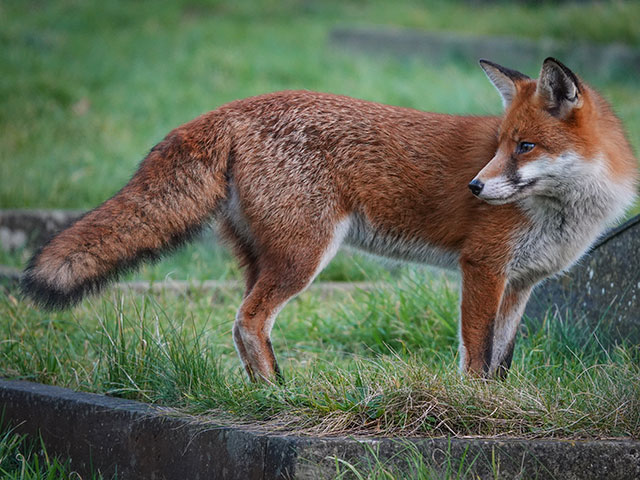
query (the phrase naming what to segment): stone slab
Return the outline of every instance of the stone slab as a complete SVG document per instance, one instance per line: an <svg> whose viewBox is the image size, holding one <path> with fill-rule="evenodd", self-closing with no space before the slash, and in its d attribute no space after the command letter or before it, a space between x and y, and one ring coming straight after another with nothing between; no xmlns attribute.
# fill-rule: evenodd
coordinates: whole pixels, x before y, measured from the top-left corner
<svg viewBox="0 0 640 480"><path fill-rule="evenodd" d="M433 63L442 63L455 58L473 65L482 57L512 68L539 67L543 59L549 56L554 56L582 75L597 75L602 78L619 78L634 79L640 72L640 49L622 44L609 44L605 45L575 42L563 42L548 38L535 40L519 37L470 35L451 32L433 32L409 29L387 28L336 28L330 32L329 41L334 48L370 52L374 54L386 53L396 56L405 56L410 55L424 58Z"/></svg>
<svg viewBox="0 0 640 480"><path fill-rule="evenodd" d="M636 216L608 233L594 246L591 253L584 258L568 272L546 281L534 291L525 313L531 319L541 319L548 314L561 316L565 318L586 319L588 324L606 330L608 334L602 337L611 340L628 339L635 343L640 343L640 216Z"/></svg>
<svg viewBox="0 0 640 480"><path fill-rule="evenodd" d="M246 427L236 428L208 419L205 424L191 418L172 416L154 407L136 402L23 381L0 380L0 406L4 412L4 419L18 426L18 431L32 435L40 433L51 452L71 457L73 468L85 476L91 467L109 476L116 472L119 479L303 479L332 478L335 474L335 458L362 464L372 460L369 452L375 452L381 461L401 464L402 455L409 447L437 470L445 471L450 461L456 469L464 457L472 478L494 479L496 470L492 465L499 465L497 478L554 478L570 480L585 479L623 479L640 478L640 440L535 440L500 438L421 438L403 439L306 437Z"/></svg>

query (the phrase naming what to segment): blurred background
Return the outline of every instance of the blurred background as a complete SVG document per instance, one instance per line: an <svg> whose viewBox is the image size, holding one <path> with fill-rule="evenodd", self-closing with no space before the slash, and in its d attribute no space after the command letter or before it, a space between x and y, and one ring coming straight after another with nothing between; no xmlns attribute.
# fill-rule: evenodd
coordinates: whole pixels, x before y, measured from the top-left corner
<svg viewBox="0 0 640 480"><path fill-rule="evenodd" d="M259 0L221 1L188 0L172 1L2 0L0 8L0 208L92 208L113 194L127 181L142 158L172 128L233 99L284 89L306 89L343 94L390 104L448 113L497 114L501 111L500 99L477 65L477 59L482 56L535 77L545 56L556 56L609 99L624 122L636 152L640 143L640 1L589 2L420 1ZM20 264L21 259L1 262Z"/></svg>

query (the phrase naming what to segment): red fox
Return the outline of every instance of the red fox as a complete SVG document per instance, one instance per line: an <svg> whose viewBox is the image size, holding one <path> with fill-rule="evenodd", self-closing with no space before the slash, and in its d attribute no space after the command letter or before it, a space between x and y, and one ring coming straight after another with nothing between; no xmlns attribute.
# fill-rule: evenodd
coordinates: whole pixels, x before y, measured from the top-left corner
<svg viewBox="0 0 640 480"><path fill-rule="evenodd" d="M300 91L285 91L232 102L175 129L150 151L128 184L114 196L50 240L32 258L22 277L22 290L44 308L67 308L123 271L185 242L204 224L214 219L244 268L246 290L233 327L233 338L240 358L251 380L276 381L280 374L269 336L278 313L290 299L306 288L344 244L378 255L461 269L462 283L459 356L462 371L482 376L504 376L510 367L517 327L532 289L539 281L576 263L608 225L620 217L635 199L639 170L622 126L606 102L559 61L547 57L537 80L482 59L479 63L503 99L504 116L458 116L422 112L335 95Z"/></svg>

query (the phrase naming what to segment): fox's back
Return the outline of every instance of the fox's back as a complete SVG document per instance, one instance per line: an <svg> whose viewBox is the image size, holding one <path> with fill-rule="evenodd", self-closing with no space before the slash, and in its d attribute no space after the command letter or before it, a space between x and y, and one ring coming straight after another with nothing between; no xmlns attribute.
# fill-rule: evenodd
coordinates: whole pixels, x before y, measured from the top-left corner
<svg viewBox="0 0 640 480"><path fill-rule="evenodd" d="M309 218L322 218L325 210L339 211L344 215L357 215L358 228L352 232L353 242L367 249L373 245L372 237L376 232L379 240L384 236L437 245L449 249L458 249L465 236L465 223L488 207L470 194L467 188L468 181L489 161L495 150L499 117L454 116L385 105L336 95L302 91L292 91L270 94L234 102L222 108L231 123L234 137L240 139L233 144L232 187L243 201L244 213L249 221L270 212L264 221L287 224Z"/></svg>

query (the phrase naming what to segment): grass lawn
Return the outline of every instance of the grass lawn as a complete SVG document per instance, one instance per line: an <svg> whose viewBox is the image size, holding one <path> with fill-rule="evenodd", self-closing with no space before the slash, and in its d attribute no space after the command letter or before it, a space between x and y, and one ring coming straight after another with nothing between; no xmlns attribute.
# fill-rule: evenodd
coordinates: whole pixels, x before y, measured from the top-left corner
<svg viewBox="0 0 640 480"><path fill-rule="evenodd" d="M35 310L9 292L0 291L0 374L167 405L191 414L214 414L234 422L267 421L272 427L318 433L406 435L520 435L534 437L640 437L640 353L637 347L623 344L608 350L599 341L608 332L590 329L571 318L547 318L525 323L516 348L513 371L505 382L466 380L457 373L458 284L450 279L416 267L387 270L362 257L344 253L331 264L320 280L392 280L390 286L372 291L306 292L284 309L274 329L274 345L287 379L284 387L247 384L232 346L231 327L242 292L222 289L213 293L141 295L110 290L102 297L88 300L72 311L51 314ZM381 24L478 33L511 34L602 42L617 41L640 47L640 3L628 2L526 6L500 3L414 2L309 2L263 0L231 2L25 2L11 1L0 3L0 207L91 208L119 190L148 150L173 127L230 100L289 87L321 90L432 111L485 114L500 112L499 97L477 66L453 62L435 67L420 59L357 55L329 46L326 39L332 26ZM146 279L237 279L239 272L226 253L204 241L139 274ZM634 147L640 146L640 89L635 80L586 78L610 99L626 125ZM19 266L29 252L0 255L0 263ZM540 66L515 66L534 76Z"/></svg>
<svg viewBox="0 0 640 480"><path fill-rule="evenodd" d="M241 290L223 290L208 294L146 296L112 291L103 298L86 301L71 312L48 314L36 310L8 294L0 296L0 310L4 319L0 327L0 371L4 376L29 379L171 406L190 413L220 415L234 421L268 421L273 427L320 433L407 435L507 435L577 437L640 437L640 353L636 347L621 345L607 352L600 344L604 331L594 331L571 319L556 318L524 329L516 349L513 370L506 382L462 379L456 370L458 284L425 271L413 271L391 286L370 291L306 292L287 306L279 316L272 336L287 380L283 387L247 384L231 343L231 325L241 297Z"/></svg>

